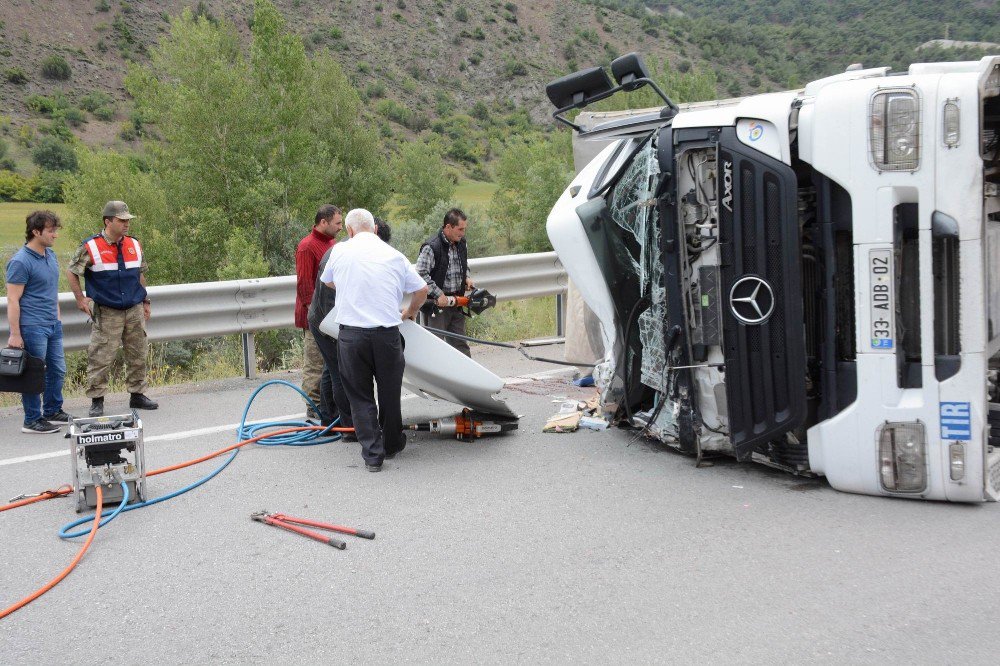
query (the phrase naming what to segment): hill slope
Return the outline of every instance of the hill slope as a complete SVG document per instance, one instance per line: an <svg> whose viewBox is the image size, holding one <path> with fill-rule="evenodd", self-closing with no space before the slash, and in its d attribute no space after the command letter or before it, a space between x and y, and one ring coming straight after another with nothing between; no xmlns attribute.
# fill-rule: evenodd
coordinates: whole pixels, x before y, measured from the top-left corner
<svg viewBox="0 0 1000 666"><path fill-rule="evenodd" d="M478 101L526 108L537 122L549 115L543 91L546 82L575 68L603 62L633 49L652 57L667 57L702 64L695 50L681 40L645 34L638 19L613 10L594 7L577 0L539 0L530 3L428 0L387 0L382 2L277 0L277 4L292 30L300 34L309 49L330 49L361 92L374 102L381 97L393 99L430 119L438 115L438 103L465 114ZM89 144L117 144L121 123L127 120L129 104L122 85L128 60L143 61L168 28L168 18L193 5L180 0L129 2L125 0L51 0L42 13L32 0L0 0L0 110L14 127L37 124L39 113L30 107L32 95L52 96L61 93L73 104L96 90L112 97L115 114L105 122L89 114L74 132ZM225 18L246 34L253 9L252 0L198 2L194 10L214 18ZM46 79L41 72L42 61L53 55L63 56L73 71L68 81ZM19 83L7 74L20 71L27 80Z"/></svg>

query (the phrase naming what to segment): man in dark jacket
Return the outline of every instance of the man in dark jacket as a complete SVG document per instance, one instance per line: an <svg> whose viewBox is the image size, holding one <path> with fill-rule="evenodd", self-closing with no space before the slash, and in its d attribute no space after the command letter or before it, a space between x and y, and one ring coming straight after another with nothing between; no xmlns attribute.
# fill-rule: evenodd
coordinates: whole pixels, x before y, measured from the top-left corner
<svg viewBox="0 0 1000 666"><path fill-rule="evenodd" d="M416 264L417 271L428 285L429 291L424 313L429 314L428 327L459 334L466 335L466 316L455 304L455 296L462 296L475 286L468 275L468 255L466 239L467 217L462 210L455 208L446 212L442 227L438 233L427 240L421 247ZM467 356L472 356L467 341L441 335L447 342Z"/></svg>

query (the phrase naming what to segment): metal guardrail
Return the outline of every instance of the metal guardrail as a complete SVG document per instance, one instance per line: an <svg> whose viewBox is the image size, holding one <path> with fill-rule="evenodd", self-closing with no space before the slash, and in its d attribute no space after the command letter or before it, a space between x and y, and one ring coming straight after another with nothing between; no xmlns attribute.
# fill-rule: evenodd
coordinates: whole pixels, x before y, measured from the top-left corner
<svg viewBox="0 0 1000 666"><path fill-rule="evenodd" d="M248 376L255 372L249 362L254 358L252 333L259 331L294 327L295 275L269 278L156 286L148 288L153 310L146 329L151 342L201 338L243 333ZM562 321L562 297L566 290L567 273L554 252L470 259L470 273L477 286L488 289L500 300L512 300L557 295L557 321ZM64 333L64 349L68 351L86 349L90 339L91 326L86 317L77 307L72 292L58 294ZM6 298L0 298L0 346L5 345L9 332Z"/></svg>

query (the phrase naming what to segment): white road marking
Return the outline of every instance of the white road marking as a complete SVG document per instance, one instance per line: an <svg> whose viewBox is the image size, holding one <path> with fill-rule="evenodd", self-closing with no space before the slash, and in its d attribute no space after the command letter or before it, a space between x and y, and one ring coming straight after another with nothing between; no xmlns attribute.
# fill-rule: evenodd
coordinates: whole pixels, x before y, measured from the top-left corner
<svg viewBox="0 0 1000 666"><path fill-rule="evenodd" d="M166 434L148 436L144 438L144 442L171 441L190 438L227 431L234 431L238 428L239 423L228 424ZM63 450L5 459L0 460L0 467L28 462L44 460L68 456L70 452L68 446ZM525 383L570 371L566 367L557 369L521 376L504 378L505 385L512 385ZM288 415L250 421L247 424L254 424L272 421L283 421L303 418L302 412ZM420 396L409 393L400 397L402 401Z"/></svg>

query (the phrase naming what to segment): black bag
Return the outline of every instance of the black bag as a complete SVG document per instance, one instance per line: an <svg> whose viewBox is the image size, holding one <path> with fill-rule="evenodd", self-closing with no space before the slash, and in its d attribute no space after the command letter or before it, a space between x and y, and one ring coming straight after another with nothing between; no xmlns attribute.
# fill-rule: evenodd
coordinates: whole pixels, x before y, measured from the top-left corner
<svg viewBox="0 0 1000 666"><path fill-rule="evenodd" d="M46 363L43 359L31 356L26 351L23 355L23 372L19 375L0 373L0 392L6 392L36 394L43 393L45 386ZM23 351L14 349L2 349L0 353L0 358L4 363L8 360L7 352L18 351Z"/></svg>
<svg viewBox="0 0 1000 666"><path fill-rule="evenodd" d="M5 348L0 351L0 376L15 377L19 377L23 374L28 356L27 352L23 349L17 348Z"/></svg>

